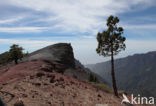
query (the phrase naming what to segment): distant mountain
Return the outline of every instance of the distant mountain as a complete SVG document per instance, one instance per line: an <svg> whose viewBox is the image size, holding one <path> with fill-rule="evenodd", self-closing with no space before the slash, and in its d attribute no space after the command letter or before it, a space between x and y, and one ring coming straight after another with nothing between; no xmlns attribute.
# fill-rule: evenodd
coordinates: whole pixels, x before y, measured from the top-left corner
<svg viewBox="0 0 156 106"><path fill-rule="evenodd" d="M118 88L123 90L129 93L139 94L145 96L152 96L156 97L156 59L156 51L152 51L154 52L149 52L145 54L137 54L123 58L115 60L115 67L116 77ZM103 78L110 84L111 84L111 62L109 61L105 62L99 63L92 65L87 65L88 68L99 75Z"/></svg>
<svg viewBox="0 0 156 106"><path fill-rule="evenodd" d="M79 60L75 59L75 64L78 68L79 67L89 74L90 73L94 74L99 82L105 82L103 83L108 84L102 77L94 72L93 73L90 69L85 67Z"/></svg>

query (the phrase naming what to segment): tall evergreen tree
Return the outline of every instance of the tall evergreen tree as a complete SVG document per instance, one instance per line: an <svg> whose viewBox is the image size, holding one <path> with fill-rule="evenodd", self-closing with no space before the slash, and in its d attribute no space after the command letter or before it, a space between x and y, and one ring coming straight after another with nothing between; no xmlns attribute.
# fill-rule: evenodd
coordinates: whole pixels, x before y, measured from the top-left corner
<svg viewBox="0 0 156 106"><path fill-rule="evenodd" d="M20 45L12 44L14 45L10 46L10 51L9 49L10 57L13 61L14 59L15 64L18 64L18 60L22 58L23 56L23 48L21 47L18 46Z"/></svg>
<svg viewBox="0 0 156 106"><path fill-rule="evenodd" d="M119 24L119 19L118 17L110 16L109 16L107 20L107 24L106 24L108 28L106 29L108 30L106 30L101 33L99 32L97 35L98 46L96 50L99 55L103 55L104 57L107 56L111 56L111 63L112 71L111 69L112 81L114 91L114 95L117 96L118 96L116 81L115 77L114 66L114 55L117 55L121 50L125 50L126 46L124 42L125 42L126 38L120 35L124 34L123 33L123 29L122 27L118 27L117 24L118 22Z"/></svg>

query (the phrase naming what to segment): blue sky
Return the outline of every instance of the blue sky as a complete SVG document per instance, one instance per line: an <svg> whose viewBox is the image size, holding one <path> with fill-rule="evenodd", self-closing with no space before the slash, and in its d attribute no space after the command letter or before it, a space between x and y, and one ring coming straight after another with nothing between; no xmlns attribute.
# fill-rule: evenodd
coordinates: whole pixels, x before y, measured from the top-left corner
<svg viewBox="0 0 156 106"><path fill-rule="evenodd" d="M4 52L8 50L10 45L14 43L18 44L24 47L26 52L27 51L31 52L43 47L56 43L60 42L64 42L71 43L73 47L75 57L80 60L84 64L90 64L109 60L109 57L105 58L100 56L96 54L95 50L97 46L96 35L98 32L106 29L106 20L109 15L119 16L120 20L119 26L121 26L124 28L124 32L123 36L127 37L126 43L127 47L126 50L121 52L116 58L124 57L136 53L145 53L149 51L155 51L156 41L156 0L5 0L3 1L1 0L0 5L0 53Z"/></svg>

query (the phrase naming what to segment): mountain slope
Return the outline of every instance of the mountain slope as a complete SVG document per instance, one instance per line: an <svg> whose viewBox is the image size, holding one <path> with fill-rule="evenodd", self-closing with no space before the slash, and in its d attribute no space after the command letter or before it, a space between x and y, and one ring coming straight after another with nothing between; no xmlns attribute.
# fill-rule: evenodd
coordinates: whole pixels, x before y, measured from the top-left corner
<svg viewBox="0 0 156 106"><path fill-rule="evenodd" d="M8 106L12 106L15 104L20 104L24 103L24 105L29 106L95 106L96 104L100 104L103 106L121 106L120 101L121 103L121 98L117 98L113 96L114 95L103 89L96 88L96 83L92 84L87 82L88 80L88 71L86 71L83 65L79 61L80 66L75 64L74 54L72 48L70 44L60 43L62 44L57 44L49 46L32 53L21 61L20 61L18 65L14 65L11 61L7 64L0 67L0 96ZM104 84L102 83L98 83L101 88ZM122 105L125 106L125 104Z"/></svg>
<svg viewBox="0 0 156 106"><path fill-rule="evenodd" d="M84 81L87 81L89 76L88 71L90 70L86 68L79 62L79 61L74 58L73 48L72 48L71 44L65 43L56 43L58 44L51 45L41 49L29 54L28 56L23 59L23 61L28 61L34 59L45 59L55 62L65 65L66 68L65 73L65 74L69 74L68 75L76 77ZM99 80L99 81L104 82L106 82L101 78L99 77L101 76L96 75ZM80 71L75 71L75 69L76 68ZM91 71L90 72L91 74Z"/></svg>
<svg viewBox="0 0 156 106"><path fill-rule="evenodd" d="M82 66L81 62L75 59L75 63L76 67L78 67L82 69L89 75L91 72L94 76L95 74L95 76L97 79L97 81L102 82L106 84L107 84L105 80L100 76L94 72L93 72L88 68L86 68L83 64Z"/></svg>
<svg viewBox="0 0 156 106"><path fill-rule="evenodd" d="M8 106L12 106L17 102L21 101L27 106L94 106L97 104L109 104L112 106L120 106L120 103L121 99L115 97L111 94L101 90L99 90L95 88L88 83L87 82L83 82L77 79L70 76L67 76L57 72L56 70L63 69L63 66L59 64L54 68L54 63L52 63L46 60L41 59L38 59L34 60L28 61L9 68L6 72L1 75L0 80L0 95Z"/></svg>
<svg viewBox="0 0 156 106"><path fill-rule="evenodd" d="M144 96L152 96L156 97L156 84L155 86L156 80L156 52L148 52L150 53L142 54L136 54L132 56L128 56L128 57L115 60L115 66L116 76L118 88L124 90L129 93L140 94ZM111 84L111 72L110 74L111 66L110 61L106 61L108 62L98 63L94 65L88 65L88 66L92 71L96 73L102 77L110 84Z"/></svg>

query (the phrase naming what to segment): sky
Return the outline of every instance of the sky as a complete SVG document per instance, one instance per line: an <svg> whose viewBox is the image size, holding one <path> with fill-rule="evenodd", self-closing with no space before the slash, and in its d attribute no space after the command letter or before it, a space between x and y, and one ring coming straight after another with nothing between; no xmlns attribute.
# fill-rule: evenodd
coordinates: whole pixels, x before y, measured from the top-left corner
<svg viewBox="0 0 156 106"><path fill-rule="evenodd" d="M119 55L115 56L115 58L119 58L123 57L137 53L145 53L151 51L156 51L156 0L0 0L0 53L7 51L12 44L18 44L23 47L25 51L32 52L36 50L47 46L53 44L61 42L67 43L71 43L73 48L75 58L79 60L84 64L94 64L100 62L106 61L110 59L110 57L105 57L99 56L96 52L97 42L96 37L97 33L107 29L106 24L106 19L111 15L117 16L120 20L119 25L125 29L123 34L126 38L126 50L121 52Z"/></svg>

